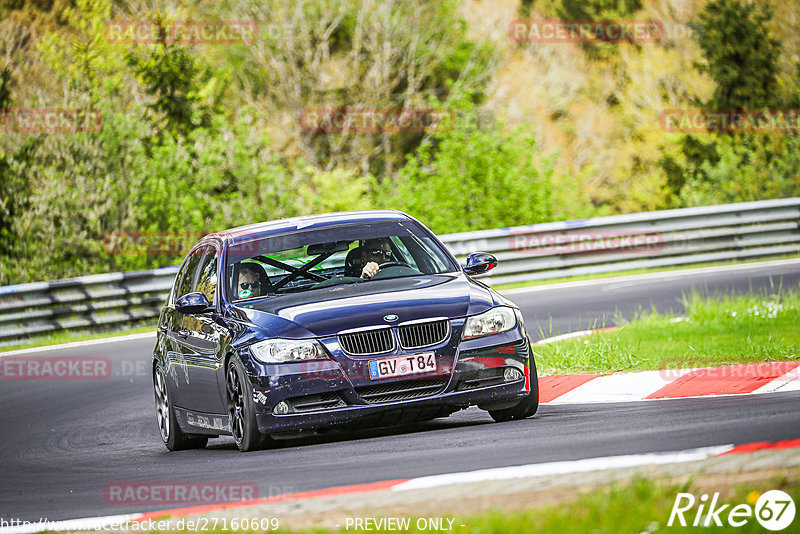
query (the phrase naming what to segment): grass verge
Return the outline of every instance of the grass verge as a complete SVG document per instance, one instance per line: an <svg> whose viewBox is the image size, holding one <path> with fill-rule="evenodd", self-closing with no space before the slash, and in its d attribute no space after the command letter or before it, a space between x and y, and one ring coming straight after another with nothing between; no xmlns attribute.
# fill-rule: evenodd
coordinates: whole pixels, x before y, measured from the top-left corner
<svg viewBox="0 0 800 534"><path fill-rule="evenodd" d="M492 512L457 522L466 526L454 528L454 532L499 533L522 533L553 534L569 532L614 533L688 532L731 531L745 533L766 531L753 516L740 529L727 525L728 513L737 504L745 504L753 508L760 494L772 489L779 489L789 494L796 502L800 502L800 482L786 478L766 481L760 489L749 486L737 486L720 493L718 505L731 504L720 516L722 526L696 527L691 526L698 511L699 499L704 492L692 487L692 483L680 485L654 482L645 478L637 478L627 484L611 486L605 489L581 494L574 502L521 512ZM697 504L683 515L688 527L680 526L677 517L670 528L667 524L678 493L692 493L697 500ZM707 503L699 523L703 524L708 508Z"/></svg>
<svg viewBox="0 0 800 534"><path fill-rule="evenodd" d="M151 323L125 330L117 330L95 333L82 333L62 332L40 337L27 341L21 342L18 344L0 347L0 355L5 352L21 349L61 344L98 339L128 335L140 333L155 332L156 328L155 323Z"/></svg>
<svg viewBox="0 0 800 534"><path fill-rule="evenodd" d="M333 529L321 527L310 529L279 528L278 532L298 534L338 534L346 532L427 532L444 531L456 533L505 534L550 534L575 533L611 534L624 533L642 534L670 532L717 532L760 533L767 532L754 515L761 495L771 490L780 490L788 494L796 503L800 503L800 473L796 470L785 470L780 473L743 483L734 476L727 480L704 481L702 477L683 481L653 479L637 476L630 481L603 486L594 486L571 498L544 505L531 502L519 507L520 503L509 509L493 509L484 513L454 514L445 507L433 517L403 515L401 510L381 509L379 502L375 511L354 515ZM694 505L682 513L686 526L681 526L677 514L669 527L670 518L679 493L690 493L695 499ZM734 517L734 521L744 521L743 525L736 527L730 525L729 514L739 504L750 508L750 518ZM711 517L707 528L703 526L716 493L715 511L725 506L716 516L721 526ZM794 520L783 532L797 532L800 514L796 514ZM684 496L678 505L685 507L690 500ZM775 503L770 501L768 508L778 510ZM697 518L698 526L692 526ZM214 533L230 532L218 530Z"/></svg>
<svg viewBox="0 0 800 534"><path fill-rule="evenodd" d="M615 331L597 333L590 336L533 347L541 373L558 374L585 372L613 372L652 369L668 369L795 360L800 358L800 290L791 289L769 294L756 294L744 296L722 296L703 298L696 294L684 295L685 317L676 317L661 315L655 311L642 314Z"/></svg>

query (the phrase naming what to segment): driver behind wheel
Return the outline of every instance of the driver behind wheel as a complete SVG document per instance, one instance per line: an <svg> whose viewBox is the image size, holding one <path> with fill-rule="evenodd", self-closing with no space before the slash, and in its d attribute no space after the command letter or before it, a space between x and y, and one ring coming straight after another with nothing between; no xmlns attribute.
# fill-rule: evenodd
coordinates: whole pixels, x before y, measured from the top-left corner
<svg viewBox="0 0 800 534"><path fill-rule="evenodd" d="M361 248L361 258L365 264L361 273L360 278L365 279L370 279L380 271L380 265L391 260L392 256L391 246L386 238L376 238L366 240Z"/></svg>

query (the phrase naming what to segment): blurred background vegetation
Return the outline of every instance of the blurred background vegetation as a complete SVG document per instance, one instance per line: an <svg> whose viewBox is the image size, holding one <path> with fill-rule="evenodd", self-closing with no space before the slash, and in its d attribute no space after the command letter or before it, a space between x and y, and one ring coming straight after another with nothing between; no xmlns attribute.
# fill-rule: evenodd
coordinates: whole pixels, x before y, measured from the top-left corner
<svg viewBox="0 0 800 534"><path fill-rule="evenodd" d="M795 0L750 3L735 0L0 0L0 108L90 108L102 111L102 129L76 133L0 132L0 285L110 271L157 267L178 263L181 254L116 254L108 249L108 236L120 232L208 232L257 221L337 210L390 207L411 213L439 234L649 210L800 195L800 136L779 134L666 133L658 115L668 109L800 109L800 4ZM508 36L511 20L536 18L658 20L665 28L665 39L656 43L517 43ZM249 20L260 25L254 44L112 44L106 38L106 23L121 20ZM301 127L302 111L315 108L433 108L455 112L454 128L440 131L310 132Z"/></svg>

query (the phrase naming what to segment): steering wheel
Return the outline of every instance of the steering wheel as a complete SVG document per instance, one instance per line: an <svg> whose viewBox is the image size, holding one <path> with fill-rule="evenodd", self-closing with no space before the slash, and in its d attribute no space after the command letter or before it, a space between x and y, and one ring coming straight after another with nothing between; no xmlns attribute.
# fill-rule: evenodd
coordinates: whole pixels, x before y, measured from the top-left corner
<svg viewBox="0 0 800 534"><path fill-rule="evenodd" d="M381 271L382 270L387 267L405 267L414 269L408 263L401 261L389 261L378 265Z"/></svg>
<svg viewBox="0 0 800 534"><path fill-rule="evenodd" d="M417 273L419 272L408 264L408 263L401 261L388 261L380 265L380 270L370 279L374 280L383 279L388 279L393 277L394 275L390 274L392 268L403 268L407 269L412 273Z"/></svg>

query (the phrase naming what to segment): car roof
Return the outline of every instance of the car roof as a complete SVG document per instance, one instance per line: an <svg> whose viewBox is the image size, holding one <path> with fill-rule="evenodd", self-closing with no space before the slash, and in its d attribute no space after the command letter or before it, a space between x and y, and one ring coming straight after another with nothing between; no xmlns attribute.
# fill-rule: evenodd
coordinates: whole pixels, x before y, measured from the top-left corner
<svg viewBox="0 0 800 534"><path fill-rule="evenodd" d="M257 223L233 228L207 235L203 240L212 239L219 239L228 244L239 243L255 239L281 234L292 231L312 229L349 224L406 220L413 220L410 216L402 212L395 210L385 209L387 210L371 210L340 212L295 217Z"/></svg>

